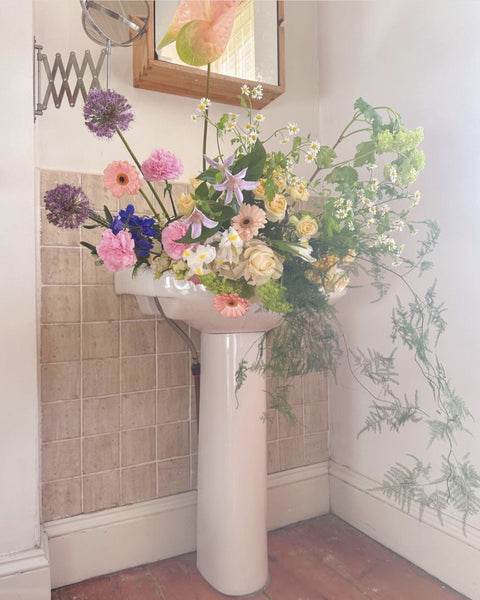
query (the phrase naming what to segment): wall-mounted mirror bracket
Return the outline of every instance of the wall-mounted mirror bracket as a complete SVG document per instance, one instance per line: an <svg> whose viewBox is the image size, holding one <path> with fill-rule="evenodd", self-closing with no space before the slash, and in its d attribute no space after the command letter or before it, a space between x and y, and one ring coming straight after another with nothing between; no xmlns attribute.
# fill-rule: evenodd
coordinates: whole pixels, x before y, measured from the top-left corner
<svg viewBox="0 0 480 600"><path fill-rule="evenodd" d="M72 108L74 106L80 93L84 101L90 89L101 86L99 79L105 58L109 52L109 48L101 49L96 65L89 50L85 51L81 64L80 65L74 51L70 52L68 60L65 64L60 53L56 53L55 58L51 67L47 55L42 52L43 47L34 41L34 59L36 63L34 67L34 118L46 110L51 98L56 108L60 108L65 97ZM89 80L87 70L92 78Z"/></svg>

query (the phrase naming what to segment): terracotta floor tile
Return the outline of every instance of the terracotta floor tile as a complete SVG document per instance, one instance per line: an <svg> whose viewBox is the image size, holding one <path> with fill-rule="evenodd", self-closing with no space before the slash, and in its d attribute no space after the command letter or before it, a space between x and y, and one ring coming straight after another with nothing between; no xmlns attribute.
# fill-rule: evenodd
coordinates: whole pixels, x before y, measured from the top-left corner
<svg viewBox="0 0 480 600"><path fill-rule="evenodd" d="M249 600L468 600L405 560L331 514L286 527L269 533L269 559L270 583L266 590L249 597ZM202 577L196 568L196 553L192 553L77 584L52 592L52 600L220 600L229 598L213 589Z"/></svg>

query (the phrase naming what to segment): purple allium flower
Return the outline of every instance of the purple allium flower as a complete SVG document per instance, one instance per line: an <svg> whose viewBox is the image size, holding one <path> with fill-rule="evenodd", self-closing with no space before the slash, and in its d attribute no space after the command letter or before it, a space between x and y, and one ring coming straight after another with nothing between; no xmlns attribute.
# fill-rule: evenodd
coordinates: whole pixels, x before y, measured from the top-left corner
<svg viewBox="0 0 480 600"><path fill-rule="evenodd" d="M67 184L60 184L45 193L44 198L48 221L57 226L63 228L76 228L82 225L88 219L91 208L87 197L81 188L72 186Z"/></svg>
<svg viewBox="0 0 480 600"><path fill-rule="evenodd" d="M243 202L243 197L242 190L253 190L259 185L259 181L246 181L243 179L248 171L246 167L235 175L226 169L225 172L226 179L223 183L214 185L214 189L218 191L226 191L225 205L231 202L234 192L237 201L240 206Z"/></svg>
<svg viewBox="0 0 480 600"><path fill-rule="evenodd" d="M86 100L83 111L86 124L89 130L99 137L104 137L111 138L115 133L117 129L125 131L133 119L131 108L125 97L112 90L102 90L94 87L89 93Z"/></svg>
<svg viewBox="0 0 480 600"><path fill-rule="evenodd" d="M142 167L142 172L146 180L150 181L173 180L177 179L183 172L183 166L180 160L173 154L166 150L156 149L151 153L150 157L143 162Z"/></svg>

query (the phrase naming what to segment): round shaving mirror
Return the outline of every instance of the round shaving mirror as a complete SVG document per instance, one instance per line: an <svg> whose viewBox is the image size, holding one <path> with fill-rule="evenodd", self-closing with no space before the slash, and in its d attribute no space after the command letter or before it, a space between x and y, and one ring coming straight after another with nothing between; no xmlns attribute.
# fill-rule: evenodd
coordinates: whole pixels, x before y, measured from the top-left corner
<svg viewBox="0 0 480 600"><path fill-rule="evenodd" d="M100 45L115 46L128 46L132 44L143 36L150 18L150 8L147 0L80 0L82 8L82 23L85 31L89 38Z"/></svg>

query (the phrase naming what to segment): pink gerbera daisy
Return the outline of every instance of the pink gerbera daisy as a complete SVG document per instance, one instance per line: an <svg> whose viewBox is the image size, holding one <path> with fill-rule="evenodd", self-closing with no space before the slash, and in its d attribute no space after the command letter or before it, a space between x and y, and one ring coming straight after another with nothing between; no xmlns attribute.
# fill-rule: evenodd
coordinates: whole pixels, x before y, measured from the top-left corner
<svg viewBox="0 0 480 600"><path fill-rule="evenodd" d="M265 226L267 219L265 211L255 205L243 204L241 205L238 215L232 218L232 225L239 234L240 238L244 241L248 241L258 234L258 231Z"/></svg>
<svg viewBox="0 0 480 600"><path fill-rule="evenodd" d="M249 304L248 300L241 298L237 293L230 294L216 295L214 301L214 308L223 316L231 318L234 318L245 315L249 309Z"/></svg>
<svg viewBox="0 0 480 600"><path fill-rule="evenodd" d="M138 170L132 165L126 161L114 161L104 169L104 184L106 189L110 190L114 197L119 198L127 194L132 195L137 194L140 188L141 184Z"/></svg>

